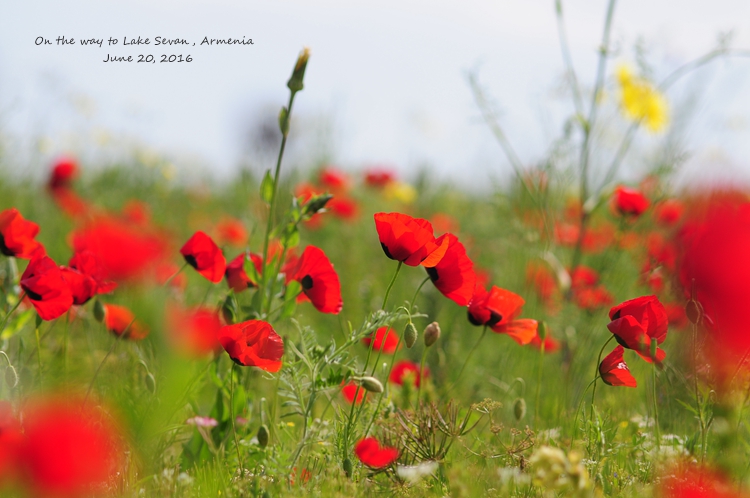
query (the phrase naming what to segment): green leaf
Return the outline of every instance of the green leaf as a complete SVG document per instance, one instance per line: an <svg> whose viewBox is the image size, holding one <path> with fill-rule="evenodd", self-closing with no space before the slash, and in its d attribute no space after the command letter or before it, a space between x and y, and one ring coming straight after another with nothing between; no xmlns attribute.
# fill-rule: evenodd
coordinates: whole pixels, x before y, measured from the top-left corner
<svg viewBox="0 0 750 498"><path fill-rule="evenodd" d="M285 294L284 303L280 316L281 319L292 317L296 309L296 299L302 289L301 284L295 280L292 280L287 286Z"/></svg>
<svg viewBox="0 0 750 498"><path fill-rule="evenodd" d="M243 266L245 272L249 279L258 285L260 283L261 277L256 268L252 260L247 253L246 255Z"/></svg>
<svg viewBox="0 0 750 498"><path fill-rule="evenodd" d="M16 315L14 319L9 321L5 329L0 336L0 339L7 339L13 336L21 330L30 320L35 314L35 312L32 308L21 313Z"/></svg>
<svg viewBox="0 0 750 498"><path fill-rule="evenodd" d="M273 197L274 193L274 181L271 175L270 170L267 170L262 181L260 188L260 195L261 199L267 203L270 203Z"/></svg>
<svg viewBox="0 0 750 498"><path fill-rule="evenodd" d="M284 245L287 249L295 247L300 244L300 238L299 231L296 224L290 224L285 231L284 236Z"/></svg>

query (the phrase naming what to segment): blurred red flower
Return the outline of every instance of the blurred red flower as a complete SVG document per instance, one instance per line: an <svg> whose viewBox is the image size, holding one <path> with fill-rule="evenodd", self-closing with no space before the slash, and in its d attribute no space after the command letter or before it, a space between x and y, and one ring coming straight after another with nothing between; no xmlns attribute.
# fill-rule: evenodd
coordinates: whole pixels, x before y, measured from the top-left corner
<svg viewBox="0 0 750 498"><path fill-rule="evenodd" d="M334 191L346 190L350 183L348 176L343 172L332 167L325 167L320 171L318 179L319 183L323 186Z"/></svg>
<svg viewBox="0 0 750 498"><path fill-rule="evenodd" d="M135 319L135 316L132 311L123 306L111 304L104 304L105 315L104 322L106 328L111 332L117 336L123 336L123 338L136 341L141 340L148 336L149 330L145 325Z"/></svg>
<svg viewBox="0 0 750 498"><path fill-rule="evenodd" d="M372 344L372 348L377 351L382 349L383 352L387 354L394 354L399 343L399 338L396 332L391 327L379 327L375 333L374 343ZM371 335L362 339L362 343L369 348L373 341Z"/></svg>
<svg viewBox="0 0 750 498"><path fill-rule="evenodd" d="M547 264L542 262L532 261L528 263L526 270L526 282L534 288L540 301L546 304L551 304L557 290L557 281L555 275Z"/></svg>
<svg viewBox="0 0 750 498"><path fill-rule="evenodd" d="M584 265L580 265L571 271L570 270L571 283L571 287L575 289L576 288L595 286L599 280L599 274L593 269Z"/></svg>
<svg viewBox="0 0 750 498"><path fill-rule="evenodd" d="M96 293L97 288L96 281L91 277L69 267L61 266L60 269L63 278L70 290L73 300L73 305L82 305L89 301Z"/></svg>
<svg viewBox="0 0 750 498"><path fill-rule="evenodd" d="M397 180L396 174L391 170L383 168L371 168L365 171L365 184L371 187L382 188Z"/></svg>
<svg viewBox="0 0 750 498"><path fill-rule="evenodd" d="M613 193L613 206L617 212L624 216L639 217L649 207L650 203L643 193L638 190L629 188L622 186L618 186Z"/></svg>
<svg viewBox="0 0 750 498"><path fill-rule="evenodd" d="M284 352L284 346L281 337L277 334L269 323L261 320L250 320L222 327L218 333L218 340L234 362L243 366L255 366L269 372L277 372L281 369L282 363L281 359Z"/></svg>
<svg viewBox="0 0 750 498"><path fill-rule="evenodd" d="M75 159L68 157L61 157L56 161L51 170L48 185L50 189L64 188L69 187L71 182L78 174L78 167Z"/></svg>
<svg viewBox="0 0 750 498"><path fill-rule="evenodd" d="M421 383L419 368L419 365L408 360L401 360L394 365L389 377L389 381L400 386L408 379L411 378L414 386L419 387ZM429 378L429 370L426 366L423 373L425 378Z"/></svg>
<svg viewBox="0 0 750 498"><path fill-rule="evenodd" d="M95 281L96 285L95 294L102 294L112 292L117 286L116 282L106 280L105 275L105 270L96 254L88 250L83 250L75 253L69 261L68 266L73 269L91 278Z"/></svg>
<svg viewBox="0 0 750 498"><path fill-rule="evenodd" d="M4 400L0 400L0 490L4 484L14 480L18 477L19 467L19 454L23 440L23 437L20 424L16 416L14 415L11 403Z"/></svg>
<svg viewBox="0 0 750 498"><path fill-rule="evenodd" d="M259 285L255 281L248 276L244 268L245 261L248 254L258 275L262 274L263 268L262 256L258 254L243 252L226 265L225 275L229 288L233 289L235 293L241 292L250 287L256 287Z"/></svg>
<svg viewBox="0 0 750 498"><path fill-rule="evenodd" d="M222 326L217 312L213 309L202 307L197 307L190 309L183 309L175 305L171 305L167 309L166 317L168 337L176 350L187 356L196 357L201 357L221 349L221 345L218 340L218 333Z"/></svg>
<svg viewBox="0 0 750 498"><path fill-rule="evenodd" d="M371 437L367 437L359 441L355 447L355 452L360 461L365 465L374 469L378 469L386 467L390 465L398 459L399 453L398 449L384 446L382 447L376 439Z"/></svg>
<svg viewBox="0 0 750 498"><path fill-rule="evenodd" d="M295 279L300 283L304 294L310 300L317 310L323 313L337 314L342 310L343 304L339 279L332 264L322 250L314 246L307 246L300 257L295 267L288 272L286 278L287 283Z"/></svg>
<svg viewBox="0 0 750 498"><path fill-rule="evenodd" d="M341 391L346 400L350 403L354 403L355 397L356 395L356 404L360 404L365 401L366 395L366 390L362 387L351 381L345 384L342 382L343 387Z"/></svg>
<svg viewBox="0 0 750 498"><path fill-rule="evenodd" d="M344 220L352 220L356 218L358 213L358 205L353 199L346 197L335 197L327 203L326 208L335 216Z"/></svg>
<svg viewBox="0 0 750 498"><path fill-rule="evenodd" d="M125 449L121 432L110 416L100 408L87 405L82 399L66 397L51 398L30 403L24 411L25 438L20 453L20 464L23 468L26 483L34 496L74 498L102 494L106 484L123 470Z"/></svg>
<svg viewBox="0 0 750 498"><path fill-rule="evenodd" d="M573 287L573 298L576 305L583 310L594 311L610 305L614 302L614 298L608 290L602 285L597 286L587 287Z"/></svg>
<svg viewBox="0 0 750 498"><path fill-rule="evenodd" d="M41 249L43 254L43 247L38 241L34 240L39 231L39 227L36 223L25 220L16 208L11 208L0 212L0 252L5 255L22 259L30 259Z"/></svg>
<svg viewBox="0 0 750 498"><path fill-rule="evenodd" d="M653 216L656 223L665 227L671 227L677 224L680 220L684 212L684 205L679 199L667 199L655 205Z"/></svg>
<svg viewBox="0 0 750 498"><path fill-rule="evenodd" d="M433 267L427 267L426 270L435 287L446 297L454 301L460 306L467 306L472 297L476 281L476 276L473 269L473 263L467 255L464 247L453 234L447 233L436 240L436 244L442 246L445 240L449 241L443 258Z"/></svg>
<svg viewBox="0 0 750 498"><path fill-rule="evenodd" d="M180 251L186 262L205 278L214 283L218 283L223 278L226 268L226 261L220 249L212 239L208 235L201 231L197 231L183 246Z"/></svg>
<svg viewBox="0 0 750 498"><path fill-rule="evenodd" d="M20 280L20 286L24 291L39 315L44 320L52 320L64 314L73 305L73 298L70 288L64 279L60 269L49 256L36 256L29 263Z"/></svg>
<svg viewBox="0 0 750 498"><path fill-rule="evenodd" d="M604 358L599 366L599 372L603 381L607 384L611 386L637 387L637 382L630 372L628 367L624 361L624 348L620 345L615 348L609 355Z"/></svg>
<svg viewBox="0 0 750 498"><path fill-rule="evenodd" d="M249 238L248 233L241 221L237 219L229 217L225 217L217 224L215 229L217 242L221 245L226 244L236 246L242 246L246 244Z"/></svg>
<svg viewBox="0 0 750 498"><path fill-rule="evenodd" d="M421 264L426 267L433 267L439 263L447 249L449 239L442 239L440 246L436 241L432 226L427 220L416 218L400 213L375 213L374 218L381 245L387 257L394 260L400 261L409 266L417 266Z"/></svg>
<svg viewBox="0 0 750 498"><path fill-rule="evenodd" d="M747 498L747 494L738 492L735 485L722 475L714 470L690 465L688 468L673 469L660 478L660 497L669 498Z"/></svg>
<svg viewBox="0 0 750 498"><path fill-rule="evenodd" d="M548 335L544 341L544 354L558 352L561 346L559 341ZM535 348L541 350L542 343L541 339L537 333L534 337L529 344Z"/></svg>
<svg viewBox="0 0 750 498"><path fill-rule="evenodd" d="M525 302L521 296L493 285L489 292L481 286L476 286L472 299L468 307L468 318L471 324L478 326L485 325L491 328L494 332L508 335L519 344L525 345L531 342L537 333L537 321L530 319L515 319L520 313Z"/></svg>

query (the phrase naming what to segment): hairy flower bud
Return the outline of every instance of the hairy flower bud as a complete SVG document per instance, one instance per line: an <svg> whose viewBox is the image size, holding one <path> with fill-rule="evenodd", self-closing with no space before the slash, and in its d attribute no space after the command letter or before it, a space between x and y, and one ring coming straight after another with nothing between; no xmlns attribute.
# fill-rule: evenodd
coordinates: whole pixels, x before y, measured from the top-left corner
<svg viewBox="0 0 750 498"><path fill-rule="evenodd" d="M303 81L307 63L310 55L310 48L305 47L299 55L292 75L287 84L288 88L294 93L302 90L304 86Z"/></svg>
<svg viewBox="0 0 750 498"><path fill-rule="evenodd" d="M348 458L345 458L342 465L344 473L347 477L351 477L352 473L353 467L352 461Z"/></svg>
<svg viewBox="0 0 750 498"><path fill-rule="evenodd" d="M416 341L418 337L418 333L415 326L412 322L408 322L406 326L403 337L407 348L412 348Z"/></svg>
<svg viewBox="0 0 750 498"><path fill-rule="evenodd" d="M8 365L5 371L5 381L8 388L13 389L18 385L19 379L16 369L12 365Z"/></svg>
<svg viewBox="0 0 750 498"><path fill-rule="evenodd" d="M686 315L690 322L694 324L698 324L701 320L703 315L703 310L701 304L697 301L691 299L687 304L685 308Z"/></svg>
<svg viewBox="0 0 750 498"><path fill-rule="evenodd" d="M384 388L381 382L377 379L373 377L367 376L360 379L360 385L366 390L370 392L377 393L383 393Z"/></svg>
<svg viewBox="0 0 750 498"><path fill-rule="evenodd" d="M269 432L265 424L264 424L259 427L256 437L258 441L259 446L262 448L266 448L269 442Z"/></svg>
<svg viewBox="0 0 750 498"><path fill-rule="evenodd" d="M425 329L423 333L424 335L424 342L426 347L432 346L439 338L441 334L441 330L438 322L431 322Z"/></svg>
<svg viewBox="0 0 750 498"><path fill-rule="evenodd" d="M146 376L145 381L147 389L153 394L156 392L156 382L155 378L153 374L149 372Z"/></svg>
<svg viewBox="0 0 750 498"><path fill-rule="evenodd" d="M105 316L105 309L103 304L98 299L94 302L93 313L95 318L98 323L103 323Z"/></svg>

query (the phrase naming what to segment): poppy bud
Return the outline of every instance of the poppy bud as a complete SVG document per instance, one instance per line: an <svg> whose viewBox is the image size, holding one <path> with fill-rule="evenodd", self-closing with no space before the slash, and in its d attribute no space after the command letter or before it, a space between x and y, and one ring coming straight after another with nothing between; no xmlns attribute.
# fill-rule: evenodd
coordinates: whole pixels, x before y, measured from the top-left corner
<svg viewBox="0 0 750 498"><path fill-rule="evenodd" d="M155 378L153 374L149 372L146 376L145 381L147 389L153 394L155 393L156 389L156 383Z"/></svg>
<svg viewBox="0 0 750 498"><path fill-rule="evenodd" d="M352 461L348 458L345 458L343 462L342 467L346 476L351 478L353 467Z"/></svg>
<svg viewBox="0 0 750 498"><path fill-rule="evenodd" d="M370 392L377 393L383 393L384 388L381 382L377 379L373 377L367 376L360 379L360 385L366 390Z"/></svg>
<svg viewBox="0 0 750 498"><path fill-rule="evenodd" d="M101 323L104 321L105 315L105 309L102 303L97 299L94 303L93 311L94 315L95 318L97 322Z"/></svg>
<svg viewBox="0 0 750 498"><path fill-rule="evenodd" d="M418 337L418 333L415 325L410 321L406 326L403 337L407 348L411 348L415 343Z"/></svg>
<svg viewBox="0 0 750 498"><path fill-rule="evenodd" d="M333 197L333 195L329 194L320 195L314 196L305 204L303 214L309 216L311 216L315 214L325 207L325 206Z"/></svg>
<svg viewBox="0 0 750 498"><path fill-rule="evenodd" d="M232 325L236 323L236 307L231 295L228 295L224 301L221 308L222 316L228 325Z"/></svg>
<svg viewBox="0 0 750 498"><path fill-rule="evenodd" d="M514 415L517 421L523 419L526 413L526 403L523 398L519 398L515 400L513 411L514 409Z"/></svg>
<svg viewBox="0 0 750 498"><path fill-rule="evenodd" d="M691 299L687 304L685 308L686 315L690 322L694 324L698 324L701 320L703 315L703 310L701 304L697 301Z"/></svg>
<svg viewBox="0 0 750 498"><path fill-rule="evenodd" d="M423 333L424 335L424 342L426 347L432 346L439 338L441 334L441 330L438 322L431 322L425 329Z"/></svg>
<svg viewBox="0 0 750 498"><path fill-rule="evenodd" d="M307 63L310 55L310 50L306 46L299 55L292 75L287 84L292 93L295 93L303 89L303 81Z"/></svg>
<svg viewBox="0 0 750 498"><path fill-rule="evenodd" d="M538 326L537 331L539 338L542 342L546 339L547 335L547 326L545 321L540 321L539 323L538 321Z"/></svg>
<svg viewBox="0 0 750 498"><path fill-rule="evenodd" d="M13 365L8 365L5 371L5 377L6 385L11 389L15 388L18 384L19 380L18 375L16 370Z"/></svg>
<svg viewBox="0 0 750 498"><path fill-rule="evenodd" d="M258 441L259 446L262 448L266 448L268 444L269 440L269 432L265 424L264 424L259 427L256 437Z"/></svg>

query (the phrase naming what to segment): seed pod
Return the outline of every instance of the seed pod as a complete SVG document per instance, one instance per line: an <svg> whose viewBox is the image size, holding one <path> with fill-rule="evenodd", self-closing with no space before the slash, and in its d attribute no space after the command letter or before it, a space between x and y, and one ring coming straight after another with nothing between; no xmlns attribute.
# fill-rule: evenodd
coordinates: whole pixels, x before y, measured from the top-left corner
<svg viewBox="0 0 750 498"><path fill-rule="evenodd" d="M100 323L104 322L105 316L105 309L102 303L97 299L94 303L93 311L96 321Z"/></svg>
<svg viewBox="0 0 750 498"><path fill-rule="evenodd" d="M15 388L18 385L19 379L16 369L12 365L8 365L5 371L5 381L7 386L11 389Z"/></svg>
<svg viewBox="0 0 750 498"><path fill-rule="evenodd" d="M377 379L373 377L368 376L364 377L360 381L360 385L366 390L370 392L377 393L383 393L384 388L381 382Z"/></svg>
<svg viewBox="0 0 750 498"><path fill-rule="evenodd" d="M149 372L146 376L145 381L147 389L153 394L155 393L156 389L156 382L155 378L153 374Z"/></svg>
<svg viewBox="0 0 750 498"><path fill-rule="evenodd" d="M262 448L266 448L268 444L269 440L269 432L265 424L264 424L259 427L256 437L258 441L259 446Z"/></svg>
<svg viewBox="0 0 750 498"><path fill-rule="evenodd" d="M418 337L418 333L415 325L410 321L406 326L403 337L407 348L412 348L416 341Z"/></svg>
<svg viewBox="0 0 750 498"><path fill-rule="evenodd" d="M545 321L540 321L539 320L538 325L537 333L541 341L545 340L547 336L547 325Z"/></svg>
<svg viewBox="0 0 750 498"><path fill-rule="evenodd" d="M426 347L432 346L439 338L441 334L441 330L438 322L431 322L425 329L423 333L424 335L424 342Z"/></svg>
<svg viewBox="0 0 750 498"><path fill-rule="evenodd" d="M526 413L526 401L522 398L517 398L514 404L514 415L517 421L523 419Z"/></svg>
<svg viewBox="0 0 750 498"><path fill-rule="evenodd" d="M685 308L686 315L690 322L694 324L699 324L703 315L703 310L701 304L697 301L691 299L687 304Z"/></svg>
<svg viewBox="0 0 750 498"><path fill-rule="evenodd" d="M342 467L346 476L351 478L353 467L352 461L348 458L345 458L343 462Z"/></svg>

